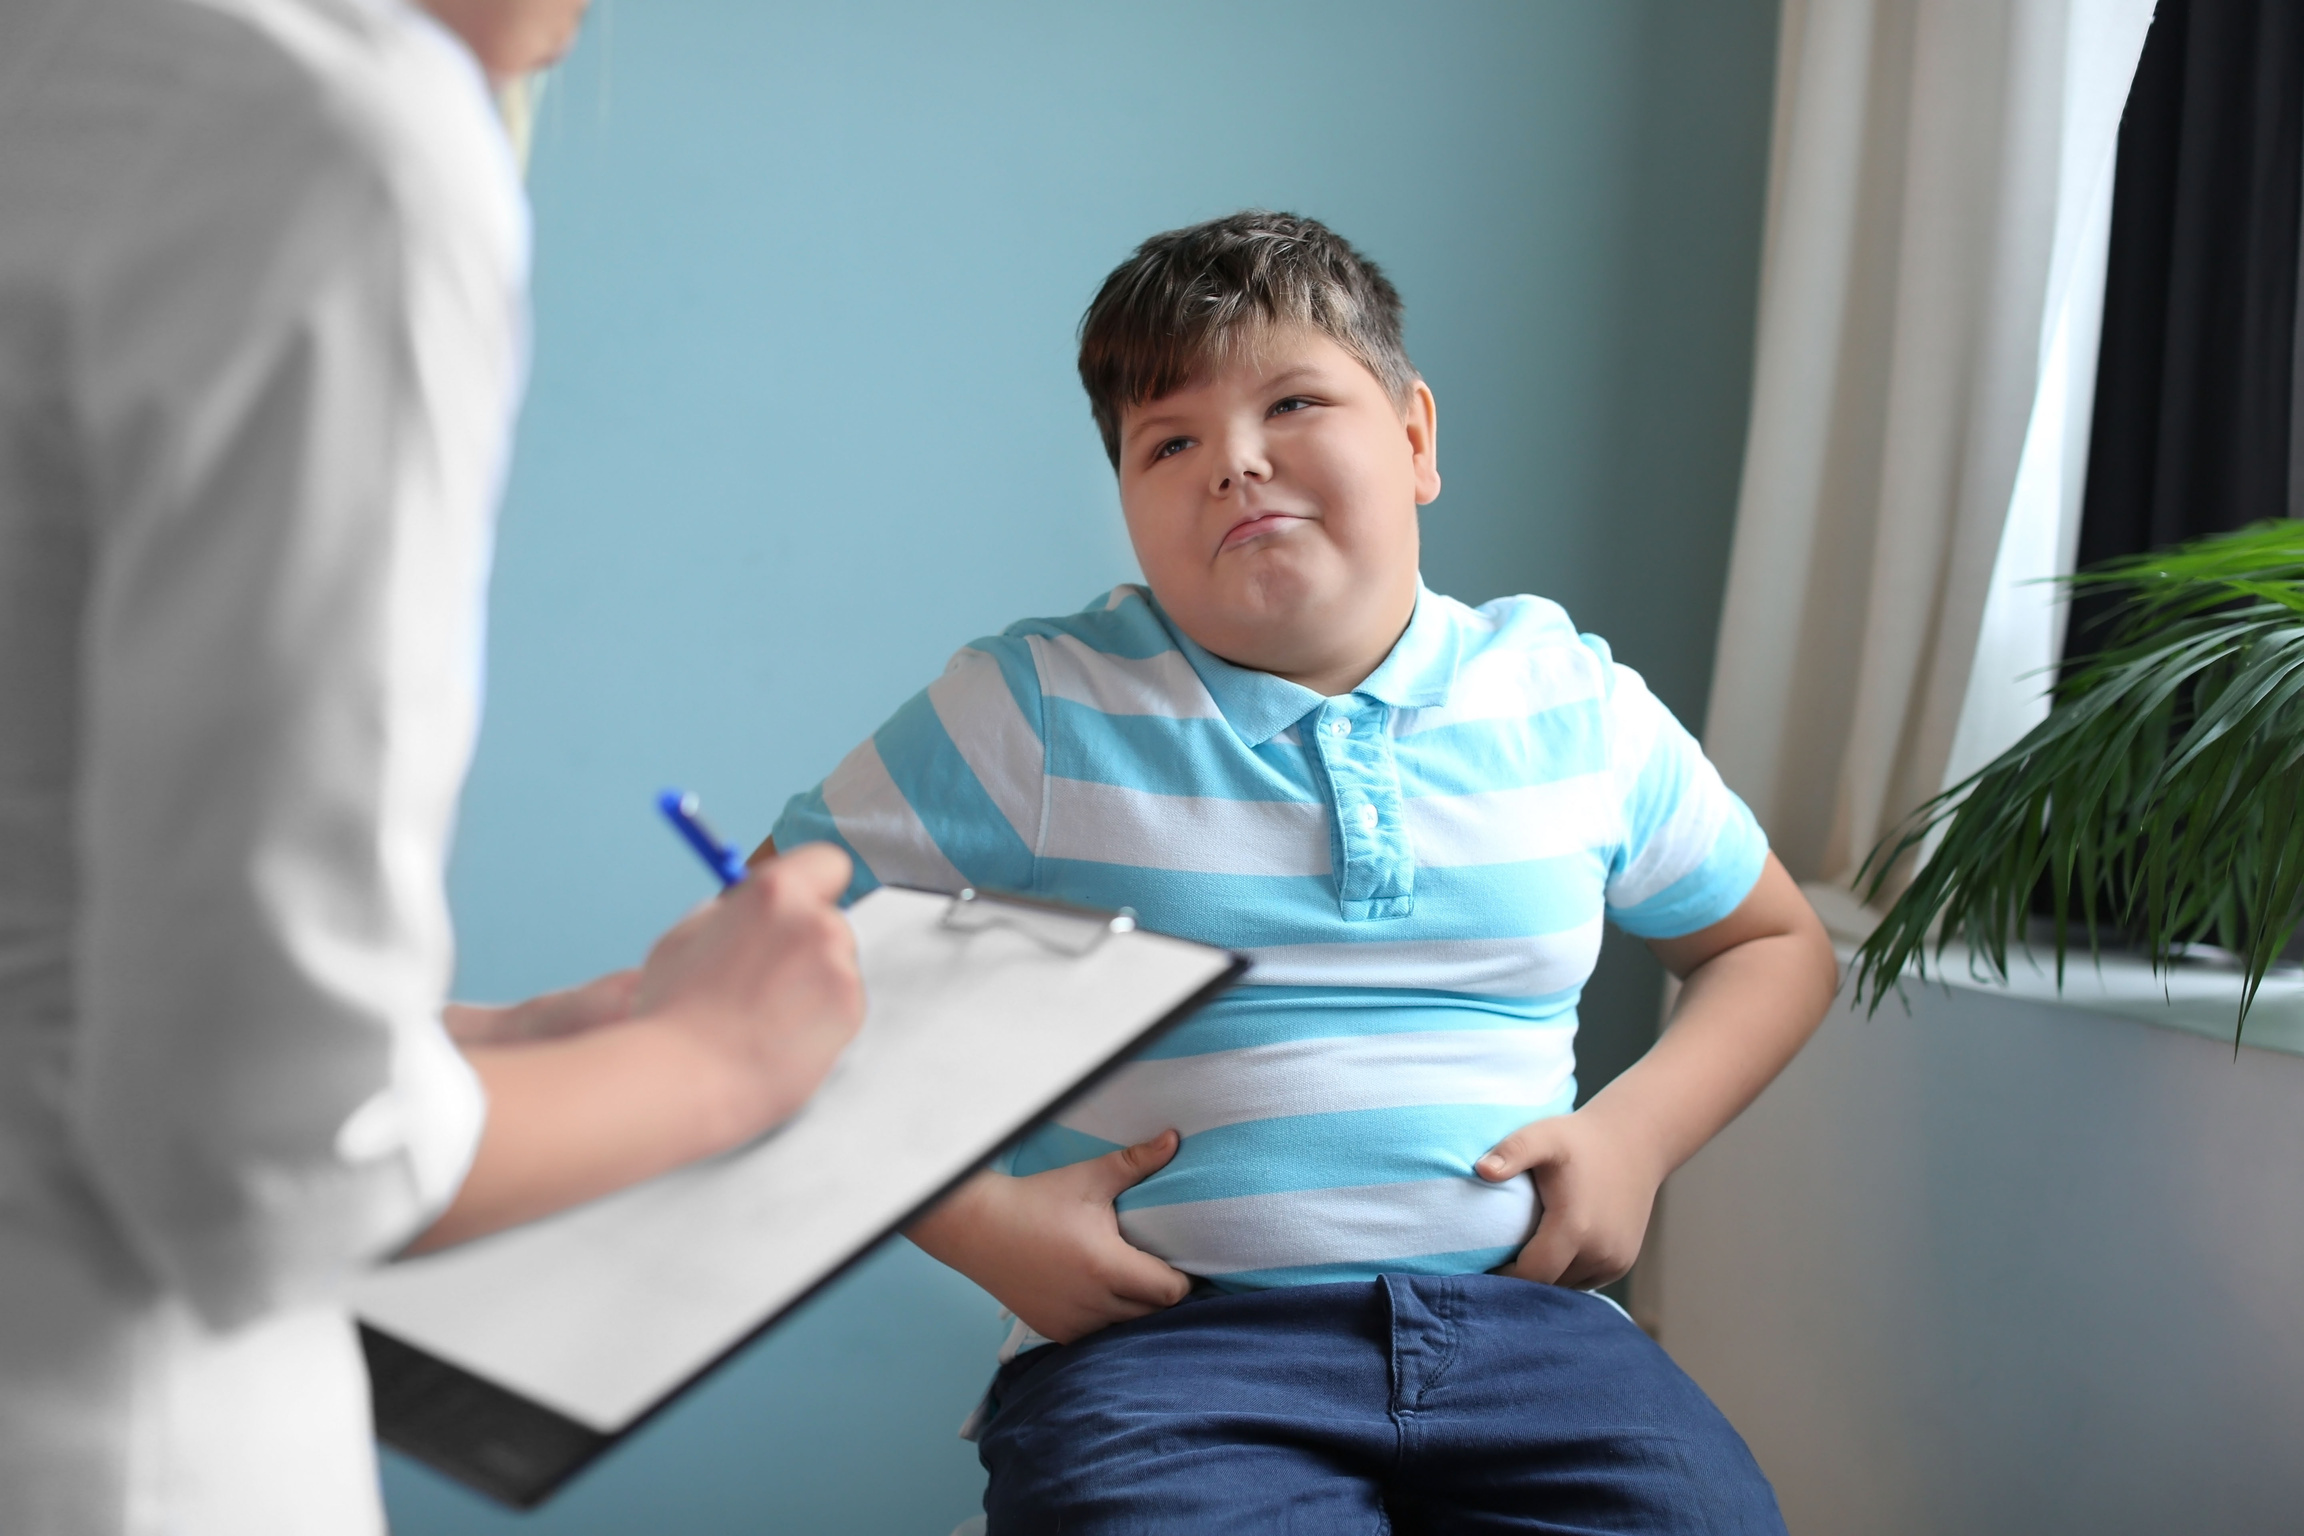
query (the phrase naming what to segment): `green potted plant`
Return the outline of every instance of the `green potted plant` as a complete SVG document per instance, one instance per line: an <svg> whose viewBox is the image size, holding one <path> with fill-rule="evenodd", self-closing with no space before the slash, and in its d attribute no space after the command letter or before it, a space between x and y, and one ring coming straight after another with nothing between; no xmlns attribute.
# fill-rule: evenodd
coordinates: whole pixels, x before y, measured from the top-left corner
<svg viewBox="0 0 2304 1536"><path fill-rule="evenodd" d="M1876 901L1907 856L1926 849L1917 871L1856 955L1857 993L1875 1008L1911 966L1920 975L1957 940L2005 981L2010 941L2025 943L2040 905L2053 940L2058 986L2076 932L2094 955L2113 942L2143 951L2158 974L2194 945L2212 944L2237 955L2244 976L2234 1047L2261 982L2304 920L2304 521L2279 521L2108 564L2067 579L2074 589L2104 592L2116 600L2104 643L2055 685L2049 717L1988 766L1924 805L1869 856L1857 882L1867 902Z"/></svg>

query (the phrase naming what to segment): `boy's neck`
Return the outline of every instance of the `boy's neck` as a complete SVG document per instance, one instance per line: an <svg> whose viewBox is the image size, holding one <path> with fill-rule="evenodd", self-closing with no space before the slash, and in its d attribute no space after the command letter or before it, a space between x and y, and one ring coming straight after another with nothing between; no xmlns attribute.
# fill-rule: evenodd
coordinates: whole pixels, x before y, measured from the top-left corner
<svg viewBox="0 0 2304 1536"><path fill-rule="evenodd" d="M1353 692L1385 662L1415 616L1412 601L1408 613L1372 653L1356 653L1332 660L1321 660L1308 667L1295 669L1272 665L1261 665L1231 657L1221 658L1249 670L1262 671L1327 698L1341 697Z"/></svg>

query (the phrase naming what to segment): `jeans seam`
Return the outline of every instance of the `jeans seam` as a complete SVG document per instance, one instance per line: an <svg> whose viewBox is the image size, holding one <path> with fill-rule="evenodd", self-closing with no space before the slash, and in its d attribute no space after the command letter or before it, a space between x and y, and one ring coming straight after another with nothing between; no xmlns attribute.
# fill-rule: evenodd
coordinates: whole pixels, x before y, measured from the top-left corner
<svg viewBox="0 0 2304 1536"><path fill-rule="evenodd" d="M1403 1475L1410 1459L1409 1428L1415 1406L1404 1401L1401 1350L1401 1325L1394 1277L1380 1275L1378 1283L1386 1309L1387 1363L1390 1389L1387 1413L1395 1432L1389 1481ZM1379 1504L1384 1523L1378 1536L1389 1536L1392 1526L1389 1511Z"/></svg>
<svg viewBox="0 0 2304 1536"><path fill-rule="evenodd" d="M1441 1385L1459 1353L1460 1341L1459 1320L1462 1314L1462 1288L1460 1282L1451 1277L1442 1282L1434 1312L1441 1324L1442 1347L1435 1365L1424 1377L1419 1386L1416 1405L1420 1411L1426 1396Z"/></svg>

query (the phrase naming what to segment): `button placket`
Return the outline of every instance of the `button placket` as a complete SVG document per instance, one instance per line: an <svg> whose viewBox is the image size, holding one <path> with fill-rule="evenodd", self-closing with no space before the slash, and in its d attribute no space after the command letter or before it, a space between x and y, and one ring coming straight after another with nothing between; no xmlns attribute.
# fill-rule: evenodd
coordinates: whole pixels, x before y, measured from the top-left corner
<svg viewBox="0 0 2304 1536"><path fill-rule="evenodd" d="M1336 875L1341 913L1348 920L1369 920L1410 915L1413 903L1413 861L1404 826L1397 769L1388 727L1389 709L1381 703L1356 698L1326 701L1310 734L1327 773L1339 855Z"/></svg>

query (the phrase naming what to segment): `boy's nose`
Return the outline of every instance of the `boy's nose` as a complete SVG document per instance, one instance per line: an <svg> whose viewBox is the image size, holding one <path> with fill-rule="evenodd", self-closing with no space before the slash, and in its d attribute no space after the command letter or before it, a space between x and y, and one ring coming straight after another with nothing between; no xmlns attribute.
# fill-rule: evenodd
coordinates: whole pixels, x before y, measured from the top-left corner
<svg viewBox="0 0 2304 1536"><path fill-rule="evenodd" d="M1213 493L1220 496L1230 493L1247 481L1261 481L1270 479L1270 467L1258 451L1237 449L1218 462L1222 465L1215 476L1212 487Z"/></svg>

